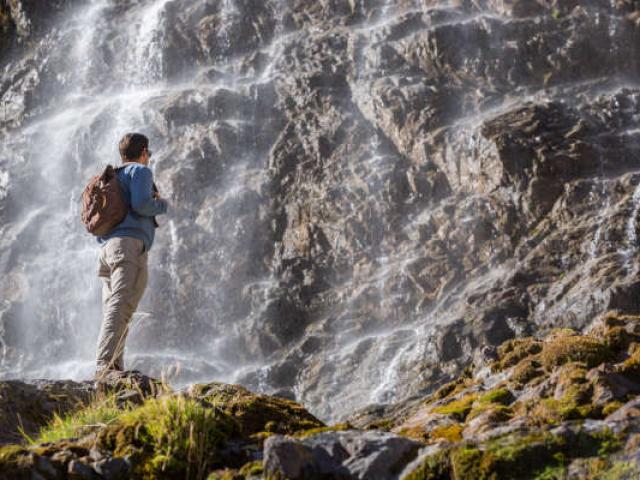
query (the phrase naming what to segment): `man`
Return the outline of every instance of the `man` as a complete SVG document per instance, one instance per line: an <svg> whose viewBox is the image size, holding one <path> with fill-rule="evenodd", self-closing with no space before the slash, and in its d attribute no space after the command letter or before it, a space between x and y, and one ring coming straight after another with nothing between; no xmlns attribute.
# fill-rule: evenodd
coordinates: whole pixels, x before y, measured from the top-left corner
<svg viewBox="0 0 640 480"><path fill-rule="evenodd" d="M102 305L103 315L96 356L96 380L101 380L111 371L122 371L124 367L123 361L125 344L131 318L137 307L146 287L148 275L147 265L148 255L153 243L156 224L155 216L167 212L168 202L159 196L154 184L152 172L148 167L151 154L148 137L138 133L129 133L124 136L118 145L123 164L117 169L117 177L129 210L124 220L119 224L106 236L98 237L98 242L102 245L99 257L98 275L102 281Z"/></svg>

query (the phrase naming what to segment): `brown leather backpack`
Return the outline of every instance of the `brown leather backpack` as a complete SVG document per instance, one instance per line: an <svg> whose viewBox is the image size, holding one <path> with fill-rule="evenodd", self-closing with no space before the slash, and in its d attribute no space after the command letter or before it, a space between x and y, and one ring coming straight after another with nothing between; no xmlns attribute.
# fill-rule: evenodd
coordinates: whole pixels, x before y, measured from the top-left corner
<svg viewBox="0 0 640 480"><path fill-rule="evenodd" d="M116 173L119 168L115 168L109 164L102 173L91 178L84 190L82 196L82 221L88 232L96 236L102 236L106 235L113 230L113 228L123 221L128 212L128 207L123 195Z"/></svg>

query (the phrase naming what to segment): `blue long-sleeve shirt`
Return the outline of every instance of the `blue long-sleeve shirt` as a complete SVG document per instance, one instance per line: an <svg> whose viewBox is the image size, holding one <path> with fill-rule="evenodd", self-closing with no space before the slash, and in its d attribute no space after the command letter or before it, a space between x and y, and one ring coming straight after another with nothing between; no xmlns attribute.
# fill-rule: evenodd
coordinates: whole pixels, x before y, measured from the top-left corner
<svg viewBox="0 0 640 480"><path fill-rule="evenodd" d="M131 162L126 164L116 172L125 199L129 207L129 211L125 219L112 230L108 235L96 238L101 245L113 237L134 237L143 241L147 252L152 248L155 232L155 215L166 214L168 206L166 200L154 198L153 191L153 174L148 167L139 163Z"/></svg>

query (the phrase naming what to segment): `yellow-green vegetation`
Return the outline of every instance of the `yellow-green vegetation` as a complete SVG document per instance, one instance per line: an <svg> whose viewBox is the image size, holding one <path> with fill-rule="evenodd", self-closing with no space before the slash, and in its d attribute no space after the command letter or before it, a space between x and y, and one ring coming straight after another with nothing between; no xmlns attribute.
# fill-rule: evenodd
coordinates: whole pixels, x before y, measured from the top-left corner
<svg viewBox="0 0 640 480"><path fill-rule="evenodd" d="M275 433L294 434L304 431L307 435L324 430L337 430L349 428L347 424L326 427L297 403L284 399L254 394L239 386L217 384L195 386L189 395L167 395L157 398L148 398L140 405L119 406L114 396L101 396L73 414L55 417L32 443L43 444L30 447L6 447L0 451L0 472L9 469L15 477L22 467L28 477L28 464L33 454L49 456L61 451L74 452L79 457L86 456L92 447L116 457L130 457L133 467L131 478L140 479L173 478L202 480L212 471L224 478L249 478L261 468L258 464L243 467L240 471L224 469L228 457L221 458L221 449L231 440L241 441L259 448L266 437ZM235 461L246 460L239 453Z"/></svg>
<svg viewBox="0 0 640 480"><path fill-rule="evenodd" d="M281 434L293 434L297 432L314 428L325 427L322 423L296 402L281 398L255 394L240 386L216 383L192 386L191 394L211 405L216 406L228 415L236 420L239 426L241 435L246 436L265 431Z"/></svg>
<svg viewBox="0 0 640 480"><path fill-rule="evenodd" d="M7 445L0 448L0 467L5 467L16 466L23 461L25 456L29 453L28 449L23 446L17 445ZM0 470L1 473L4 470Z"/></svg>
<svg viewBox="0 0 640 480"><path fill-rule="evenodd" d="M397 433L402 436L418 441L425 442L429 439L429 435L422 426L418 425L414 425L416 426L401 428Z"/></svg>
<svg viewBox="0 0 640 480"><path fill-rule="evenodd" d="M597 458L615 451L620 448L620 441L610 431L598 434L578 433L572 442L565 441L562 437L546 434L523 436L514 435L492 440L483 445L461 444L439 452L425 459L422 465L408 476L405 480L435 480L442 479L465 480L514 479L540 479L563 478L566 465L572 458Z"/></svg>
<svg viewBox="0 0 640 480"><path fill-rule="evenodd" d="M590 368L598 365L610 357L611 352L603 342L593 337L576 335L556 335L551 338L546 340L541 354L542 365L551 372L554 368L570 362L583 362L586 366Z"/></svg>
<svg viewBox="0 0 640 480"><path fill-rule="evenodd" d="M510 380L514 387L518 388L522 388L533 380L541 377L544 373L541 367L542 366L537 358L525 358L516 365L510 377Z"/></svg>
<svg viewBox="0 0 640 480"><path fill-rule="evenodd" d="M640 381L640 348L634 348L632 354L622 364L618 369L619 373L631 379L636 381Z"/></svg>
<svg viewBox="0 0 640 480"><path fill-rule="evenodd" d="M348 423L341 423L330 426L320 427L314 428L296 433L295 437L301 438L305 438L321 433L331 431L344 431L348 430L353 429L352 425Z"/></svg>
<svg viewBox="0 0 640 480"><path fill-rule="evenodd" d="M494 363L493 368L495 370L503 370L517 364L523 359L543 351L542 342L532 337L525 338L508 340L498 348L498 361Z"/></svg>
<svg viewBox="0 0 640 480"><path fill-rule="evenodd" d="M427 399L427 403L437 400L441 400L445 398L454 396L464 390L469 388L474 385L475 381L471 377L469 372L464 372L460 377L443 385L439 388Z"/></svg>
<svg viewBox="0 0 640 480"><path fill-rule="evenodd" d="M62 417L55 415L52 421L40 431L40 434L34 439L29 439L30 443L36 444L47 442L54 442L61 439L68 439L78 437L91 431L105 426L111 423L123 413L123 409L116 404L116 400L114 396L109 396L105 398L97 398L87 406L76 412Z"/></svg>
<svg viewBox="0 0 640 480"><path fill-rule="evenodd" d="M464 429L463 425L459 424L454 424L452 425L445 425L438 427L434 428L429 434L430 438L434 440L438 440L442 439L446 440L450 442L458 442L462 440L462 432Z"/></svg>
<svg viewBox="0 0 640 480"><path fill-rule="evenodd" d="M561 398L547 398L533 402L531 413L536 422L542 424L556 424L562 421L601 416L601 408L593 404L591 400L593 387L586 377L587 370L584 364L577 362L573 362L563 366L558 372L558 386L563 392Z"/></svg>
<svg viewBox="0 0 640 480"><path fill-rule="evenodd" d="M608 311L603 317L603 324L607 327L625 326L626 324L640 323L640 316L636 315L624 314L614 310L615 311Z"/></svg>
<svg viewBox="0 0 640 480"><path fill-rule="evenodd" d="M611 401L604 406L602 410L602 414L603 416L607 416L614 412L624 405L622 402L618 401Z"/></svg>
<svg viewBox="0 0 640 480"><path fill-rule="evenodd" d="M255 461L250 463L246 464L240 469L239 474L243 476L248 478L261 476L263 473L263 461Z"/></svg>
<svg viewBox="0 0 640 480"><path fill-rule="evenodd" d="M482 395L477 399L477 403L481 405L486 404L492 404L509 405L514 399L513 395L507 388L503 387L499 387L488 392Z"/></svg>
<svg viewBox="0 0 640 480"><path fill-rule="evenodd" d="M616 480L627 479L640 478L640 469L631 461L626 462L622 461L614 462L610 467L608 465L600 470L595 478L599 480Z"/></svg>
<svg viewBox="0 0 640 480"><path fill-rule="evenodd" d="M470 393L448 403L444 405L439 406L432 409L432 412L446 415L450 415L460 421L464 421L467 415L471 410L474 402L479 395L476 393Z"/></svg>
<svg viewBox="0 0 640 480"><path fill-rule="evenodd" d="M202 479L217 460L217 450L237 429L235 422L227 415L218 409L207 407L195 400L178 397L168 397L156 399L149 399L140 407L123 412L113 423L100 431L98 435L98 445L118 456L130 455L134 461L136 478L171 478Z"/></svg>
<svg viewBox="0 0 640 480"><path fill-rule="evenodd" d="M490 412L490 417L493 422L496 422L508 420L513 414L512 409L508 406L513 402L514 397L510 391L504 387L499 387L480 395L474 402L470 411L465 419L467 422L486 412Z"/></svg>
<svg viewBox="0 0 640 480"><path fill-rule="evenodd" d="M476 392L470 393L447 403L433 408L431 412L446 415L450 415L459 421L464 422L473 409L476 415L489 408L507 405L512 402L514 398L510 391L503 386L485 393Z"/></svg>
<svg viewBox="0 0 640 480"><path fill-rule="evenodd" d="M488 404L481 404L472 408L466 419L467 423L480 415L484 414L488 415L487 419L494 423L506 421L513 417L513 407L497 404L490 403Z"/></svg>

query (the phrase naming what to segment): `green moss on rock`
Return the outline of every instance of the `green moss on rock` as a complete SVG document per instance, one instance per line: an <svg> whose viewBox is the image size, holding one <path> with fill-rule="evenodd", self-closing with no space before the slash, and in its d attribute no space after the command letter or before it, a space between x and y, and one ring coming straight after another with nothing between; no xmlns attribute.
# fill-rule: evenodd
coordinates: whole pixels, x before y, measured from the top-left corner
<svg viewBox="0 0 640 480"><path fill-rule="evenodd" d="M464 426L461 424L453 424L451 425L445 425L438 427L434 428L429 434L430 439L435 440L446 440L453 443L458 442L462 440L462 431L464 430Z"/></svg>
<svg viewBox="0 0 640 480"><path fill-rule="evenodd" d="M301 438L305 438L321 433L331 431L344 431L349 430L355 428L348 423L341 423L336 425L321 427L314 428L296 433L294 437Z"/></svg>
<svg viewBox="0 0 640 480"><path fill-rule="evenodd" d="M631 356L625 360L622 364L617 367L617 371L628 378L634 381L640 381L640 348L635 348L632 352Z"/></svg>
<svg viewBox="0 0 640 480"><path fill-rule="evenodd" d="M562 478L569 462L576 458L599 458L603 455L609 455L620 448L620 444L616 436L605 430L597 434L579 433L569 442L562 437L547 433L524 436L512 435L492 440L480 445L472 444L464 444L448 448L426 458L419 467L407 476L407 480L508 480L543 479Z"/></svg>
<svg viewBox="0 0 640 480"><path fill-rule="evenodd" d="M444 405L438 406L432 409L432 413L437 413L445 415L450 415L460 421L464 421L467 415L471 410L474 402L479 395L476 393L472 393L463 396Z"/></svg>
<svg viewBox="0 0 640 480"><path fill-rule="evenodd" d="M509 379L515 388L522 388L533 380L544 375L541 364L537 356L524 359L516 365Z"/></svg>
<svg viewBox="0 0 640 480"><path fill-rule="evenodd" d="M513 394L505 387L499 387L488 392L482 395L477 399L477 403L482 404L487 404L491 403L493 404L508 405L513 402L514 398Z"/></svg>
<svg viewBox="0 0 640 480"><path fill-rule="evenodd" d="M498 360L493 367L494 370L503 370L515 365L525 358L538 353L542 350L542 342L532 337L527 337L525 338L508 340L498 348Z"/></svg>
<svg viewBox="0 0 640 480"><path fill-rule="evenodd" d="M297 403L286 399L263 395L255 394L240 386L216 383L196 385L191 388L191 395L218 408L237 421L242 436L248 436L260 432L267 431L280 434L292 434L302 431L325 426L322 422L309 413L304 407Z"/></svg>

